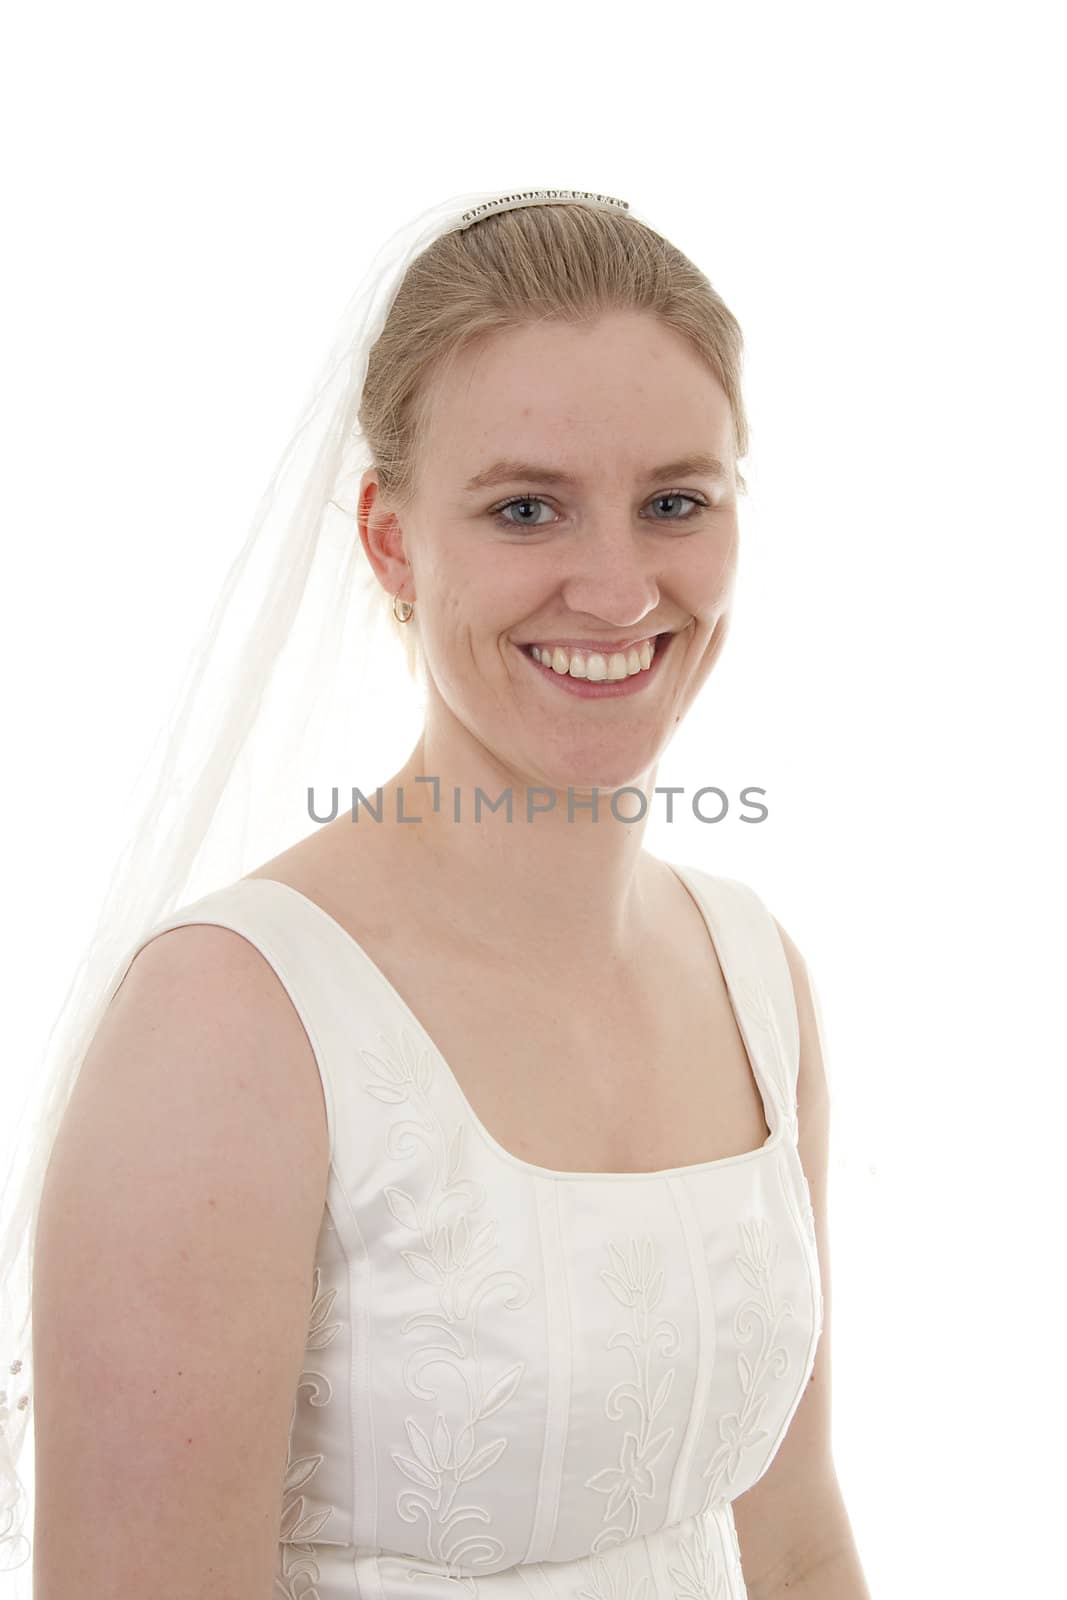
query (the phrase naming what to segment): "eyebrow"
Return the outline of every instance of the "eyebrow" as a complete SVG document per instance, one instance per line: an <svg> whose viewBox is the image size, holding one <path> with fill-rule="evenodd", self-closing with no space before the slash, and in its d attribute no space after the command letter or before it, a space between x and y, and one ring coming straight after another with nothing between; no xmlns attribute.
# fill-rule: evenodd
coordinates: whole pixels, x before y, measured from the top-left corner
<svg viewBox="0 0 1067 1600"><path fill-rule="evenodd" d="M580 485L580 479L574 475L555 468L514 459L502 459L472 478L465 484L465 492L474 493L503 483L517 480L574 487ZM649 470L646 476L649 481L684 477L692 474L727 481L729 474L721 461L715 456L702 452L692 455Z"/></svg>

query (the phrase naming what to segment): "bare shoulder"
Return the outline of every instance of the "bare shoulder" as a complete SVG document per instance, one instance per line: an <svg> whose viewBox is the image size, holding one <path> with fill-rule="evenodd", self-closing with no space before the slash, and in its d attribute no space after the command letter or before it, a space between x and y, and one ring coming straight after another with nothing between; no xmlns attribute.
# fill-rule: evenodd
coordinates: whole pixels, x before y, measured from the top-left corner
<svg viewBox="0 0 1067 1600"><path fill-rule="evenodd" d="M162 1600L211 1587L225 1593L266 1593L273 1576L291 1409L306 1345L315 1256L328 1179L326 1126L311 1045L277 975L256 949L233 929L184 924L152 937L135 956L92 1038L58 1130L41 1197L33 1273L36 1471L35 1593L45 1600L72 1592L87 1567L108 1574L108 1594L150 1591ZM190 1527L212 1529L209 1541L188 1538Z"/></svg>
<svg viewBox="0 0 1067 1600"><path fill-rule="evenodd" d="M329 1161L328 1130L318 1069L308 1035L281 978L257 947L236 930L213 924L186 923L153 936L136 953L91 1042L74 1087L85 1106L94 1105L99 1116L145 1100L144 1110L169 1104L173 1114L211 1120L219 1137L232 1137L235 1161L250 1150L239 1130L265 1118L258 1155L268 1154L261 1141L270 1132L278 1141L276 1153L311 1191L325 1193Z"/></svg>
<svg viewBox="0 0 1067 1600"><path fill-rule="evenodd" d="M269 961L247 937L233 929L212 923L186 923L157 934L142 945L131 964L112 1003L112 1011L153 1013L160 1027L179 1021L187 1006L193 1008L204 1025L209 1019L247 1041L280 1035L283 1048L307 1037L282 982Z"/></svg>

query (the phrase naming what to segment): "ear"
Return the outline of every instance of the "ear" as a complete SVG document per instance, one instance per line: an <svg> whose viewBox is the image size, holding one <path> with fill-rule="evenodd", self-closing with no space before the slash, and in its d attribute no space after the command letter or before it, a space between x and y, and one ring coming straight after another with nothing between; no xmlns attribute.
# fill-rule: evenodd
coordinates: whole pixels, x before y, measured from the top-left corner
<svg viewBox="0 0 1067 1600"><path fill-rule="evenodd" d="M403 593L405 585L411 585L411 566L405 551L402 528L394 512L382 505L376 468L369 468L362 474L357 510L360 537L367 558L376 576L389 596ZM407 599L415 599L414 593L402 595Z"/></svg>

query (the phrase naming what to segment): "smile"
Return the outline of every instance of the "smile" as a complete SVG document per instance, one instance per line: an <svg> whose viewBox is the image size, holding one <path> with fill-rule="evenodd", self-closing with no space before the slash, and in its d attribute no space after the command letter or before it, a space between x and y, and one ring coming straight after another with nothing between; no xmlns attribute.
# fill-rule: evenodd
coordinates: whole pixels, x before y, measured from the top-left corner
<svg viewBox="0 0 1067 1600"><path fill-rule="evenodd" d="M642 692L657 675L660 663L669 648L674 633L665 632L622 651L604 653L554 646L541 647L535 644L516 647L542 679L550 681L563 691L579 697L597 699L623 697Z"/></svg>

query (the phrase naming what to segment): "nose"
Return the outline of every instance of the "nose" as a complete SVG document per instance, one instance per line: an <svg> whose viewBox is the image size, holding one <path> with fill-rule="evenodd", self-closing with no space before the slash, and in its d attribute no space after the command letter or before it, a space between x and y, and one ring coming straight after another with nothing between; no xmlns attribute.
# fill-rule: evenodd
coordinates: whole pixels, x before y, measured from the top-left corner
<svg viewBox="0 0 1067 1600"><path fill-rule="evenodd" d="M562 586L563 597L570 612L596 618L617 628L628 628L640 623L659 603L660 592L657 568L662 555L640 531L630 531L606 521L596 527L590 526L584 535L572 545Z"/></svg>

